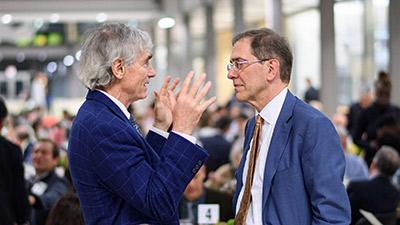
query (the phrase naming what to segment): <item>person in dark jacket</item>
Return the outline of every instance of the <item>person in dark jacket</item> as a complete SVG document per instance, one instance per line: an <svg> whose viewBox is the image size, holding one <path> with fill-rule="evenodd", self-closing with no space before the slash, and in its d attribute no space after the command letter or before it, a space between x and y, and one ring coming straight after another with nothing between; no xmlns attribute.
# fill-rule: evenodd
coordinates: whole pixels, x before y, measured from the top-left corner
<svg viewBox="0 0 400 225"><path fill-rule="evenodd" d="M352 224L356 224L358 220L362 218L362 216L359 211L361 209L368 211L376 215L392 213L395 215L396 209L400 199L400 194L393 184L391 182L391 178L399 167L400 163L399 155L392 147L384 146L379 149L372 162L371 167L371 172L376 174L369 180L349 182L350 183L347 189L352 211Z"/></svg>
<svg viewBox="0 0 400 225"><path fill-rule="evenodd" d="M25 189L24 176L24 171L22 161L22 152L20 148L0 135L0 224L4 225L23 224L29 220L29 207L27 199L27 194ZM0 98L0 131L3 126L3 124L8 113L6 106L2 98Z"/></svg>
<svg viewBox="0 0 400 225"><path fill-rule="evenodd" d="M32 155L32 164L35 169L36 175L29 179L29 197L28 195L29 202L32 207L32 212L31 225L45 225L49 211L55 203L63 194L67 192L67 181L55 173L55 167L57 166L59 159L59 150L54 142L48 139L40 139L34 144Z"/></svg>

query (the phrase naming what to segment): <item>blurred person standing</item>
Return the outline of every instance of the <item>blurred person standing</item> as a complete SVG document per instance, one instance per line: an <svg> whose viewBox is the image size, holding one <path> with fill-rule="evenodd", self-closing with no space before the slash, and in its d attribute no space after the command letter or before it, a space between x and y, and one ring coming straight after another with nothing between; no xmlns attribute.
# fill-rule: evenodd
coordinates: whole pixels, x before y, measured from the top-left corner
<svg viewBox="0 0 400 225"><path fill-rule="evenodd" d="M319 101L319 91L314 87L310 78L308 78L306 79L307 89L304 95L304 100L306 103L310 103L312 101Z"/></svg>
<svg viewBox="0 0 400 225"><path fill-rule="evenodd" d="M191 135L203 112L215 101L215 97L204 99L211 85L210 81L204 84L205 74L201 75L191 86L194 73L189 73L183 83L177 97L173 92L177 84L176 80L170 87L170 77L166 78L160 90L155 93L155 122L145 138L137 128L137 123L127 109L135 101L146 98L149 81L156 73L150 62L152 44L148 34L138 29L121 24L104 24L90 31L83 45L82 50L80 70L78 75L81 81L89 90L84 103L81 107L73 123L69 142L68 157L73 182L79 197L84 216L85 223L89 225L116 224L179 224L178 205L186 186L198 171L208 155L204 149L195 144L196 139Z"/></svg>
<svg viewBox="0 0 400 225"><path fill-rule="evenodd" d="M368 165L370 165L374 156L378 150L377 135L379 121L384 117L390 116L395 118L394 124L400 124L400 108L390 103L391 91L392 85L388 74L384 72L379 72L378 79L375 83L375 99L373 103L368 107L362 111L360 115L356 126L352 136L355 143L364 150L365 154L365 159Z"/></svg>
<svg viewBox="0 0 400 225"><path fill-rule="evenodd" d="M58 176L54 169L58 165L60 152L55 143L48 139L39 139L34 145L32 153L32 164L35 170L36 174L28 179L28 186L29 194L28 199L32 208L31 221L31 225L45 225L49 211L55 203L63 194L67 192L67 181L63 178Z"/></svg>
<svg viewBox="0 0 400 225"><path fill-rule="evenodd" d="M232 42L233 48L228 66L228 78L232 80L237 100L249 103L256 109L256 116L250 119L246 127L243 158L237 173L237 186L234 198L234 205L236 214L235 225L271 224L278 225L288 225L333 224L348 225L350 221L350 208L348 199L342 182L345 168L345 160L338 136L331 122L320 112L291 94L287 87L289 83L293 58L289 45L285 39L270 29L266 28L246 31L235 36Z"/></svg>
<svg viewBox="0 0 400 225"><path fill-rule="evenodd" d="M22 157L22 152L20 148L0 135L0 224L4 225L25 224L29 219L29 207L27 193L25 189L24 172ZM2 128L8 113L4 100L0 96L0 131Z"/></svg>
<svg viewBox="0 0 400 225"><path fill-rule="evenodd" d="M358 101L352 104L351 105L347 114L347 127L346 127L349 133L352 134L357 126L357 125L361 112L365 109L370 106L373 100L373 99L370 88L368 87L363 87L360 92L360 96Z"/></svg>

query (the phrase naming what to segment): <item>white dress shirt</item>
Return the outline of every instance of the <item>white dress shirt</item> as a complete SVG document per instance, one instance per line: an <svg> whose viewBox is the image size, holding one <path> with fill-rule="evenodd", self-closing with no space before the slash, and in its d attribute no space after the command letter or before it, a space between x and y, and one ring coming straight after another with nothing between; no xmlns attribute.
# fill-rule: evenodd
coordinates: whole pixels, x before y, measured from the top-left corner
<svg viewBox="0 0 400 225"><path fill-rule="evenodd" d="M123 113L128 119L129 120L131 115L128 111L126 107L116 98L103 90L97 89L96 90L104 94L105 95L118 106ZM181 136L189 141L194 144L196 144L197 139L194 136L186 134L180 132L172 131L175 133ZM150 130L168 139L169 133L157 128L151 125Z"/></svg>
<svg viewBox="0 0 400 225"><path fill-rule="evenodd" d="M287 92L287 88L285 88L266 105L260 112L256 112L256 115L260 115L264 121L261 129L260 138L260 148L258 157L256 161L256 166L254 174L253 183L251 188L251 192L252 200L250 204L246 220L246 225L262 225L262 204L264 171L268 154L270 144L275 126L277 120L283 105ZM244 192L247 175L249 161L250 155L250 150L247 153L246 159L244 167L242 179L243 185L241 189L236 206L236 215L240 207L240 203ZM251 140L250 145L250 149L252 145L253 140Z"/></svg>

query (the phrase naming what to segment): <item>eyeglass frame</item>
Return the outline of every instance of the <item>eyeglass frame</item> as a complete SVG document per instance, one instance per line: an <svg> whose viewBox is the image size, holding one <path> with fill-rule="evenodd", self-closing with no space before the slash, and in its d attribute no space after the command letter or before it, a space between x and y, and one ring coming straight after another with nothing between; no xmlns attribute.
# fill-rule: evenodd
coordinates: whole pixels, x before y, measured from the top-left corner
<svg viewBox="0 0 400 225"><path fill-rule="evenodd" d="M242 66L240 65L244 65L247 64L249 66L253 64L267 61L272 59L274 58L264 58L266 59L254 60L256 61L240 60L235 60L227 64L226 67L226 68L229 73L232 69L236 71L239 71L243 68L238 68Z"/></svg>

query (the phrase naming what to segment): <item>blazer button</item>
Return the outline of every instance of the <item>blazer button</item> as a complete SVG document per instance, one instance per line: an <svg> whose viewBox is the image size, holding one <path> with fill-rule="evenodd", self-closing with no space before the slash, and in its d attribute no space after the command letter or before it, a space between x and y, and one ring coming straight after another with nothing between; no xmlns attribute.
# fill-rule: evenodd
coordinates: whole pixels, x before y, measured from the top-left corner
<svg viewBox="0 0 400 225"><path fill-rule="evenodd" d="M201 165L202 163L201 159L200 161L199 159L198 164Z"/></svg>
<svg viewBox="0 0 400 225"><path fill-rule="evenodd" d="M195 168L193 168L192 171L194 174L197 172Z"/></svg>

